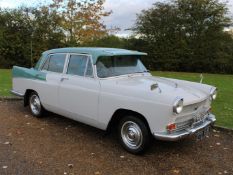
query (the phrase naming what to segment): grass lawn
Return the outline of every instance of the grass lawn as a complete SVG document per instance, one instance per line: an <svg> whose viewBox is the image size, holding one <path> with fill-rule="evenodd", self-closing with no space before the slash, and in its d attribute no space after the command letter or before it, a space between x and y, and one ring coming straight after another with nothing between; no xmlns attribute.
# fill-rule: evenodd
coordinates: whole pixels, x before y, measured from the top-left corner
<svg viewBox="0 0 233 175"><path fill-rule="evenodd" d="M233 128L233 75L229 75L209 74L203 74L204 77L203 82L204 83L216 86L218 89L218 95L217 100L213 102L212 109L213 113L217 116L217 125L224 126L224 127ZM194 73L172 72L160 72L156 71L151 73L154 74L152 75L167 77L186 80L198 82L200 81L200 74ZM9 90L11 89L11 70L1 69L0 70L0 96L10 96Z"/></svg>
<svg viewBox="0 0 233 175"><path fill-rule="evenodd" d="M12 86L11 77L11 70L9 69L0 69L0 96L9 96L11 95L10 92L9 92Z"/></svg>

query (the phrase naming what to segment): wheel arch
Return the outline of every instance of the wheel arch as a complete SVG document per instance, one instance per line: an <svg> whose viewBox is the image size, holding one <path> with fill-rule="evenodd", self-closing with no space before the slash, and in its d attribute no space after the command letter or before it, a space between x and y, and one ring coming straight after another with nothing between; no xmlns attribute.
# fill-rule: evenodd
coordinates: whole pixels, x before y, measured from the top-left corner
<svg viewBox="0 0 233 175"><path fill-rule="evenodd" d="M138 112L132 110L121 108L119 109L117 109L113 114L109 122L107 127L107 131L109 131L113 128L117 126L118 123L124 116L129 115L134 116L140 118L144 123L145 121L145 123L148 128L151 134L151 130L149 124L147 120L143 115Z"/></svg>
<svg viewBox="0 0 233 175"><path fill-rule="evenodd" d="M25 107L29 105L29 97L32 92L36 92L37 93L35 90L31 89L27 89L25 92L24 99L24 105Z"/></svg>

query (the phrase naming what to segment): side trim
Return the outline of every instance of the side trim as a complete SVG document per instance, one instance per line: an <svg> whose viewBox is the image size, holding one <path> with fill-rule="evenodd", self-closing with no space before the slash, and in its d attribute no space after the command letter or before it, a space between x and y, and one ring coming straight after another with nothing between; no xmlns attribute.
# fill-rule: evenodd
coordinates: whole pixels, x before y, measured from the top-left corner
<svg viewBox="0 0 233 175"><path fill-rule="evenodd" d="M24 97L24 94L22 94L13 90L10 90L10 92L14 95L21 97Z"/></svg>

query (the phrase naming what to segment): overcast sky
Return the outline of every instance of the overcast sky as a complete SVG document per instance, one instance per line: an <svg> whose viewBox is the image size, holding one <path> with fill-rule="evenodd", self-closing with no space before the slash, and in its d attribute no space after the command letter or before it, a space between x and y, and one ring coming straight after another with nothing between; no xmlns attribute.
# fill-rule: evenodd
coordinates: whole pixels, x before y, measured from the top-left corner
<svg viewBox="0 0 233 175"><path fill-rule="evenodd" d="M116 27L114 26L121 28L121 31L117 34L123 36L127 35L131 32L129 31L125 31L125 29L132 27L135 21L137 13L141 13L139 12L144 9L148 9L154 3L160 1L166 1L164 0L106 0L105 5L104 3L105 8L107 11L111 10L114 12L108 17L103 19L105 23L109 28L112 27ZM23 4L27 6L28 5L29 6L35 4L39 2L46 2L46 0L0 0L0 7L6 7L13 8ZM228 5L231 13L233 13L233 0L228 0Z"/></svg>

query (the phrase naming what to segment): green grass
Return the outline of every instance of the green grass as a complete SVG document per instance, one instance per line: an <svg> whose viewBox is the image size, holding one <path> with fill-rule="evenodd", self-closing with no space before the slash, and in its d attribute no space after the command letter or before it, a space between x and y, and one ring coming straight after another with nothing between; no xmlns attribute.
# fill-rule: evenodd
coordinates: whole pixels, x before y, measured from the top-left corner
<svg viewBox="0 0 233 175"><path fill-rule="evenodd" d="M218 89L218 95L217 100L213 102L212 109L213 113L217 116L217 125L226 127L231 128L233 128L233 75L229 75L209 74L203 74L204 77L203 82L204 83L216 86ZM172 78L180 79L198 82L200 81L200 74L194 73L172 72L159 72L155 71L157 72L152 72L153 75ZM0 96L10 96L9 90L10 90L12 85L11 82L11 70L1 69L0 70Z"/></svg>
<svg viewBox="0 0 233 175"><path fill-rule="evenodd" d="M7 69L0 69L0 96L9 96L11 95L10 92L9 92L12 86L11 77L11 70Z"/></svg>

